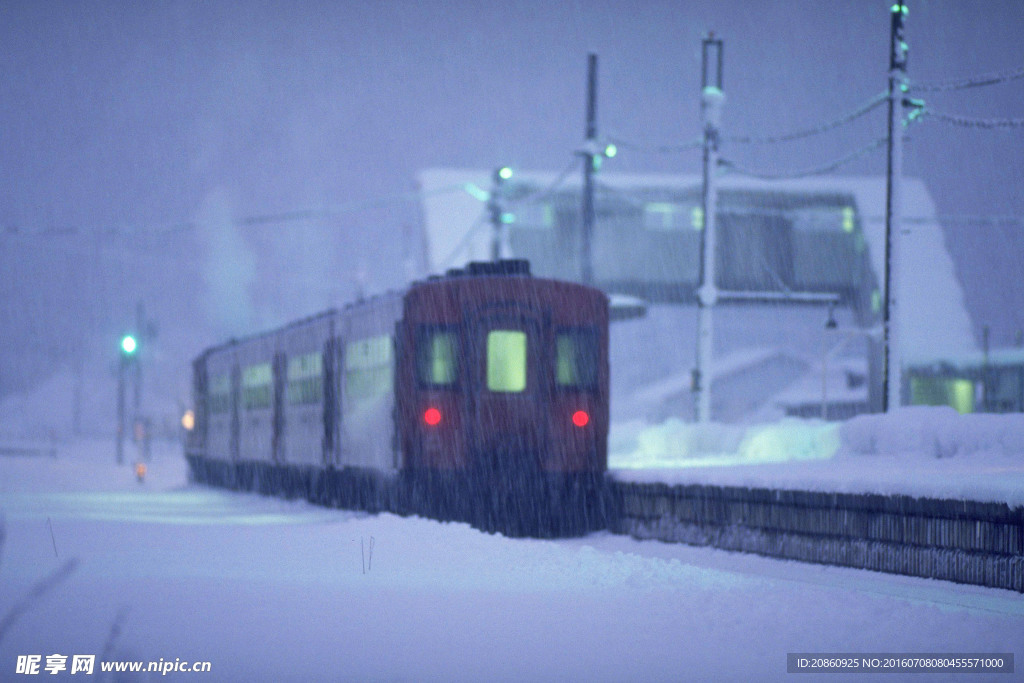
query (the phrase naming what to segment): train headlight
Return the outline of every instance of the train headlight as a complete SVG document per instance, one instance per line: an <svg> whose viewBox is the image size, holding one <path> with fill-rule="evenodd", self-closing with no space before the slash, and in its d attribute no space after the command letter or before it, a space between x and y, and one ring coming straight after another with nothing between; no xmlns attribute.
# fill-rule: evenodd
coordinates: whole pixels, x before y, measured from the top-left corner
<svg viewBox="0 0 1024 683"><path fill-rule="evenodd" d="M442 415L439 409L435 407L428 407L423 415L424 422L429 426L437 426L441 421Z"/></svg>
<svg viewBox="0 0 1024 683"><path fill-rule="evenodd" d="M580 428L585 427L589 423L590 419L588 413L582 410L577 410L572 416L572 421L575 426Z"/></svg>

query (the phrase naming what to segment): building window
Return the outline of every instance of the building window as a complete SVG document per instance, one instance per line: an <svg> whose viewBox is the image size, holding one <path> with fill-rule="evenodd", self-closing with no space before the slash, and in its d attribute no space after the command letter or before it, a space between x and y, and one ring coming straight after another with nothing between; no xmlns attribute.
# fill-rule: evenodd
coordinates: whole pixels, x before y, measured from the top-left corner
<svg viewBox="0 0 1024 683"><path fill-rule="evenodd" d="M703 212L701 207L665 202L652 202L645 205L643 219L645 229L651 231L678 231L686 229L703 230Z"/></svg>
<svg viewBox="0 0 1024 683"><path fill-rule="evenodd" d="M509 393L524 391L526 386L527 368L527 336L525 332L517 330L493 330L487 334L487 387L489 391Z"/></svg>

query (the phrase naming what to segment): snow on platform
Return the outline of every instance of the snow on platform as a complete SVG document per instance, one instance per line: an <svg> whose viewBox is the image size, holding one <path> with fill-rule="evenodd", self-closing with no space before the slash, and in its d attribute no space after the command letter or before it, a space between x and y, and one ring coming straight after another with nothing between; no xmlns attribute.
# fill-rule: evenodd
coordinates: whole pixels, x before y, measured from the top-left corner
<svg viewBox="0 0 1024 683"><path fill-rule="evenodd" d="M0 680L12 679L18 654L101 654L109 646L109 660L210 661L211 673L140 677L134 680L367 680L466 681L645 680L787 681L786 652L1013 652L1024 640L1024 603L1012 592L787 562L707 549L636 540L606 533L559 541L502 538L457 524L319 508L306 504L189 485L180 448L157 447L144 484L136 482L129 464L115 466L110 442L62 443L55 458L0 457L0 506L7 535L0 553L0 623L40 580L74 557L78 569L28 606L0 635ZM47 680L78 680L66 673Z"/></svg>
<svg viewBox="0 0 1024 683"><path fill-rule="evenodd" d="M915 407L902 409L890 415L864 415L843 423L791 419L764 425L696 425L671 419L657 426L634 422L612 426L609 463L613 478L625 481L788 489L846 493L901 494L920 497L1006 503L1012 507L1024 506L1024 415L960 415L950 408Z"/></svg>

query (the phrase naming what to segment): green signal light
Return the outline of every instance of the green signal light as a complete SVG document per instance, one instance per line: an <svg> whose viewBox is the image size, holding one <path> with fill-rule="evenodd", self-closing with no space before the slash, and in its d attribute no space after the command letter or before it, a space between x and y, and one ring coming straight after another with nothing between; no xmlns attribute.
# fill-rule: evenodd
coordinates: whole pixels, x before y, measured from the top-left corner
<svg viewBox="0 0 1024 683"><path fill-rule="evenodd" d="M513 171L510 167L504 166L506 167L501 167L498 171L498 175L502 180L506 180L510 179L513 175Z"/></svg>
<svg viewBox="0 0 1024 683"><path fill-rule="evenodd" d="M604 148L604 153L605 157L609 158L614 158L617 154L617 145L610 143Z"/></svg>
<svg viewBox="0 0 1024 683"><path fill-rule="evenodd" d="M121 340L121 348L124 354L129 355L134 354L137 349L137 340L131 335L125 335Z"/></svg>

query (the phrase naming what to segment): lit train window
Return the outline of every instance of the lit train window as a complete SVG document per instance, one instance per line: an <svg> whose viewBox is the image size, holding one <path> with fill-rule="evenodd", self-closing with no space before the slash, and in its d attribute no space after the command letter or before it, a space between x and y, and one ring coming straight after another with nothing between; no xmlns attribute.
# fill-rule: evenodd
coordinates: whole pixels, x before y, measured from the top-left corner
<svg viewBox="0 0 1024 683"><path fill-rule="evenodd" d="M597 387L598 371L598 346L596 333L591 330L573 330L556 334L556 356L555 375L556 383L559 387L592 389Z"/></svg>
<svg viewBox="0 0 1024 683"><path fill-rule="evenodd" d="M242 403L246 410L270 408L272 403L273 374L270 362L244 367L242 374Z"/></svg>
<svg viewBox="0 0 1024 683"><path fill-rule="evenodd" d="M527 365L527 333L517 330L493 330L487 334L487 389L494 392L521 392L526 388Z"/></svg>
<svg viewBox="0 0 1024 683"><path fill-rule="evenodd" d="M391 391L393 378L393 346L391 337L386 335L350 342L345 346L345 397L353 401L368 401L387 394Z"/></svg>
<svg viewBox="0 0 1024 683"><path fill-rule="evenodd" d="M287 369L287 397L289 404L316 404L322 402L323 390L323 360L320 353L312 353L290 358L289 357Z"/></svg>
<svg viewBox="0 0 1024 683"><path fill-rule="evenodd" d="M439 329L426 330L420 335L417 351L417 365L420 382L425 385L442 386L450 386L456 382L458 370L458 344L457 337L454 331Z"/></svg>

